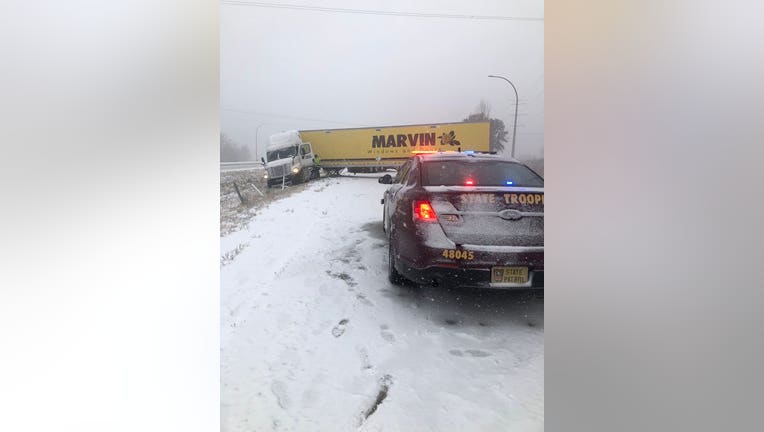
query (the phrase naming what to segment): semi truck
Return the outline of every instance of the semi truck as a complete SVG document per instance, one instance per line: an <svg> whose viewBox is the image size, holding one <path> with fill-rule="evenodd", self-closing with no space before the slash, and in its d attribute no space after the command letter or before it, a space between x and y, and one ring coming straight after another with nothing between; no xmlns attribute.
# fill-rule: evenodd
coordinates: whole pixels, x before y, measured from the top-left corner
<svg viewBox="0 0 764 432"><path fill-rule="evenodd" d="M488 152L490 145L490 122L462 122L337 129L293 130L272 135L267 149L267 159L262 160L266 167L266 177L269 186L288 182L299 183L319 176L319 168L331 176L339 175L341 170L346 169L351 172L377 172L392 168L396 169L416 152L431 151L467 151Z"/></svg>
<svg viewBox="0 0 764 432"><path fill-rule="evenodd" d="M278 184L290 183L295 184L319 177L319 167L315 160L315 154L310 143L302 142L299 131L291 130L270 136L265 158L260 158L266 169L264 176L267 182L268 187Z"/></svg>

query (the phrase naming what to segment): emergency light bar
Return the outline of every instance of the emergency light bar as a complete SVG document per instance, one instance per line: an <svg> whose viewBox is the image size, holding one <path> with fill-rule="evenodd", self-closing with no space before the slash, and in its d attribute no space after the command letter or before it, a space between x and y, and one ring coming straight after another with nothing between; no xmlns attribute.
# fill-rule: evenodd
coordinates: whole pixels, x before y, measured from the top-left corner
<svg viewBox="0 0 764 432"><path fill-rule="evenodd" d="M427 154L451 153L476 154L497 154L497 151L488 151L488 152L472 150L430 150L412 150L411 153L412 155Z"/></svg>

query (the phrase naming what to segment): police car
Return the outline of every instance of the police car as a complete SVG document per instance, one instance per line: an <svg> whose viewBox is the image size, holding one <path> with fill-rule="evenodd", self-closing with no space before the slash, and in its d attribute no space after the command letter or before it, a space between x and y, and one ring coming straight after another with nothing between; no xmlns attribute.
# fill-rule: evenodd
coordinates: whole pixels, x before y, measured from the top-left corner
<svg viewBox="0 0 764 432"><path fill-rule="evenodd" d="M543 178L530 168L516 160L495 155L470 152L440 152L415 154L401 166L394 178L389 174L380 178L378 182L390 185L383 196L383 226L389 241L388 277L392 283L399 284L407 279L419 284L489 288L543 288L544 250L544 197Z"/></svg>

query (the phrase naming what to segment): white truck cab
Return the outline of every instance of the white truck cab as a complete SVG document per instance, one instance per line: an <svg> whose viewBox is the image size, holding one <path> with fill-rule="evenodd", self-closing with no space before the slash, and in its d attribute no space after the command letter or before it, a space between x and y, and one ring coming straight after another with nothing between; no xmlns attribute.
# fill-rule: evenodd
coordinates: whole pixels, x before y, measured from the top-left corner
<svg viewBox="0 0 764 432"><path fill-rule="evenodd" d="M314 154L311 144L303 142L298 131L294 130L271 135L266 157L261 159L266 169L264 176L269 187L274 185L287 183L298 184L319 176L319 169L314 160Z"/></svg>

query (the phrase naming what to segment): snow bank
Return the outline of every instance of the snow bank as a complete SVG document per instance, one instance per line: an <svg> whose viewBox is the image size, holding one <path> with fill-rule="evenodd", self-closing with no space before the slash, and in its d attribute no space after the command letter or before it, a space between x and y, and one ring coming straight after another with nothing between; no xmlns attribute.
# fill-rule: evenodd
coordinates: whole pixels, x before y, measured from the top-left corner
<svg viewBox="0 0 764 432"><path fill-rule="evenodd" d="M542 431L544 427L544 360L543 299L506 292L457 292L430 288L394 287L386 280L387 240L381 228L382 206L379 202L386 187L372 178L340 177L311 182L301 191L267 205L244 229L221 238L221 252L232 259L221 271L221 428L222 432L262 430L299 431L490 431L499 430Z"/></svg>

